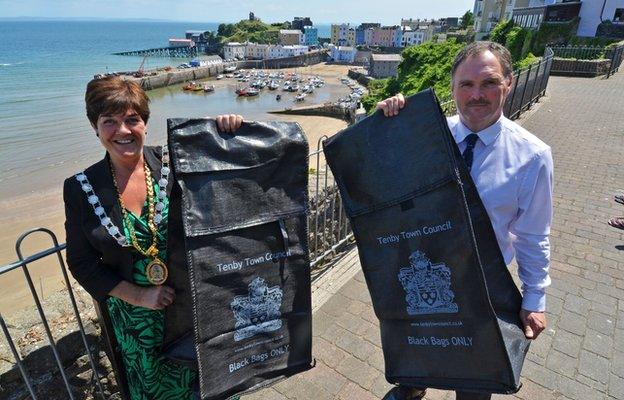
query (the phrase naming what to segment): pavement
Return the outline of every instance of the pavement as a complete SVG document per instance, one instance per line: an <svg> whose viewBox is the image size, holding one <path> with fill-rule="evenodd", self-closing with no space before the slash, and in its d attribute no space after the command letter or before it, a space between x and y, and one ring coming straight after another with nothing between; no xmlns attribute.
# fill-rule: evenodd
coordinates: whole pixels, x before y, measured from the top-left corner
<svg viewBox="0 0 624 400"><path fill-rule="evenodd" d="M624 399L624 232L608 226L605 221L616 215L624 216L624 207L613 202L613 194L624 193L624 74L623 70L608 79L550 77L546 96L518 121L552 147L555 167L554 218L551 237L552 251L551 275L553 284L547 289L547 314L549 326L531 346L522 373L522 389L514 395L494 395L492 399L552 400L607 400ZM299 399L380 399L391 387L385 380L378 324L359 263L357 251L354 247L331 269L316 280L313 289L313 352L317 367L242 398L246 400ZM455 398L451 391L428 390L428 400L450 400Z"/></svg>

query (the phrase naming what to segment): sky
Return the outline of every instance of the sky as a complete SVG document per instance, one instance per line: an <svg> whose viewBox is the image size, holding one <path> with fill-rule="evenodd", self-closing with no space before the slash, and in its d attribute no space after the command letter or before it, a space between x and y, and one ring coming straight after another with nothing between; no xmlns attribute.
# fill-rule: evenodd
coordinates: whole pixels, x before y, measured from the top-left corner
<svg viewBox="0 0 624 400"><path fill-rule="evenodd" d="M314 23L359 22L379 22L383 24L399 24L401 18L438 18L452 16L461 16L464 12L473 8L474 0L299 0L0 0L0 18L27 17L61 18L158 19L191 22L235 22L247 18L250 10L265 22L280 22L291 20L295 16L309 16Z"/></svg>

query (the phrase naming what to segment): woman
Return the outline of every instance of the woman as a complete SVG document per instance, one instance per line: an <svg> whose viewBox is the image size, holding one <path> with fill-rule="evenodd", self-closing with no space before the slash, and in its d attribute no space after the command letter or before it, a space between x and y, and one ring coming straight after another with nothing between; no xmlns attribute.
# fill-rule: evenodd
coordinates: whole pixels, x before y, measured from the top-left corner
<svg viewBox="0 0 624 400"><path fill-rule="evenodd" d="M94 298L108 314L121 352L131 399L193 399L194 372L169 362L160 353L163 337L164 308L173 303L175 296L174 289L162 284L166 281L168 196L171 186L166 148L144 146L150 112L148 97L138 84L118 77L107 77L89 82L85 95L87 116L106 153L104 159L64 181L67 246L66 252L68 265L74 277ZM216 118L219 130L233 132L242 124L242 117L238 115L223 115Z"/></svg>

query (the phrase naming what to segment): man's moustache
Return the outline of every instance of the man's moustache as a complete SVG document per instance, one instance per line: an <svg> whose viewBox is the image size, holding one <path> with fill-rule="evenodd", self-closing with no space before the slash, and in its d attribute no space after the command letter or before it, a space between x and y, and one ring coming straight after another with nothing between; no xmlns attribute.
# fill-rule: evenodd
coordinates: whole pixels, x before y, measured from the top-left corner
<svg viewBox="0 0 624 400"><path fill-rule="evenodd" d="M490 102L471 102L466 105L468 106L485 106L490 105Z"/></svg>

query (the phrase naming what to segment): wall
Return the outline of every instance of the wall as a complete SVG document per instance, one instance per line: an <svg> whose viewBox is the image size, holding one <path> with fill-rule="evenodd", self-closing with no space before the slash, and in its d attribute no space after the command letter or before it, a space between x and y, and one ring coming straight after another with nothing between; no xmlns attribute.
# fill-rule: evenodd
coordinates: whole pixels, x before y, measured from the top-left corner
<svg viewBox="0 0 624 400"><path fill-rule="evenodd" d="M579 76L594 77L606 74L610 68L611 60L606 59L596 60L578 60L559 58L553 58L553 62L551 68L551 75L574 76Z"/></svg>
<svg viewBox="0 0 624 400"><path fill-rule="evenodd" d="M604 10L601 15L603 0L583 0L580 12L580 21L577 33L578 36L593 37L595 36L597 27L602 20L612 20L615 12L615 8L624 8L624 0L606 0Z"/></svg>
<svg viewBox="0 0 624 400"><path fill-rule="evenodd" d="M271 59L255 61L249 60L243 61L239 61L237 65L240 68L274 69L282 68L297 67L316 64L327 61L327 51L315 51L298 56L285 58Z"/></svg>
<svg viewBox="0 0 624 400"><path fill-rule="evenodd" d="M159 72L158 75L140 78L126 77L126 79L135 81L140 84L144 90L149 90L158 88L193 80L197 80L217 75L223 72L224 66L220 64L221 65L194 68L168 72Z"/></svg>

